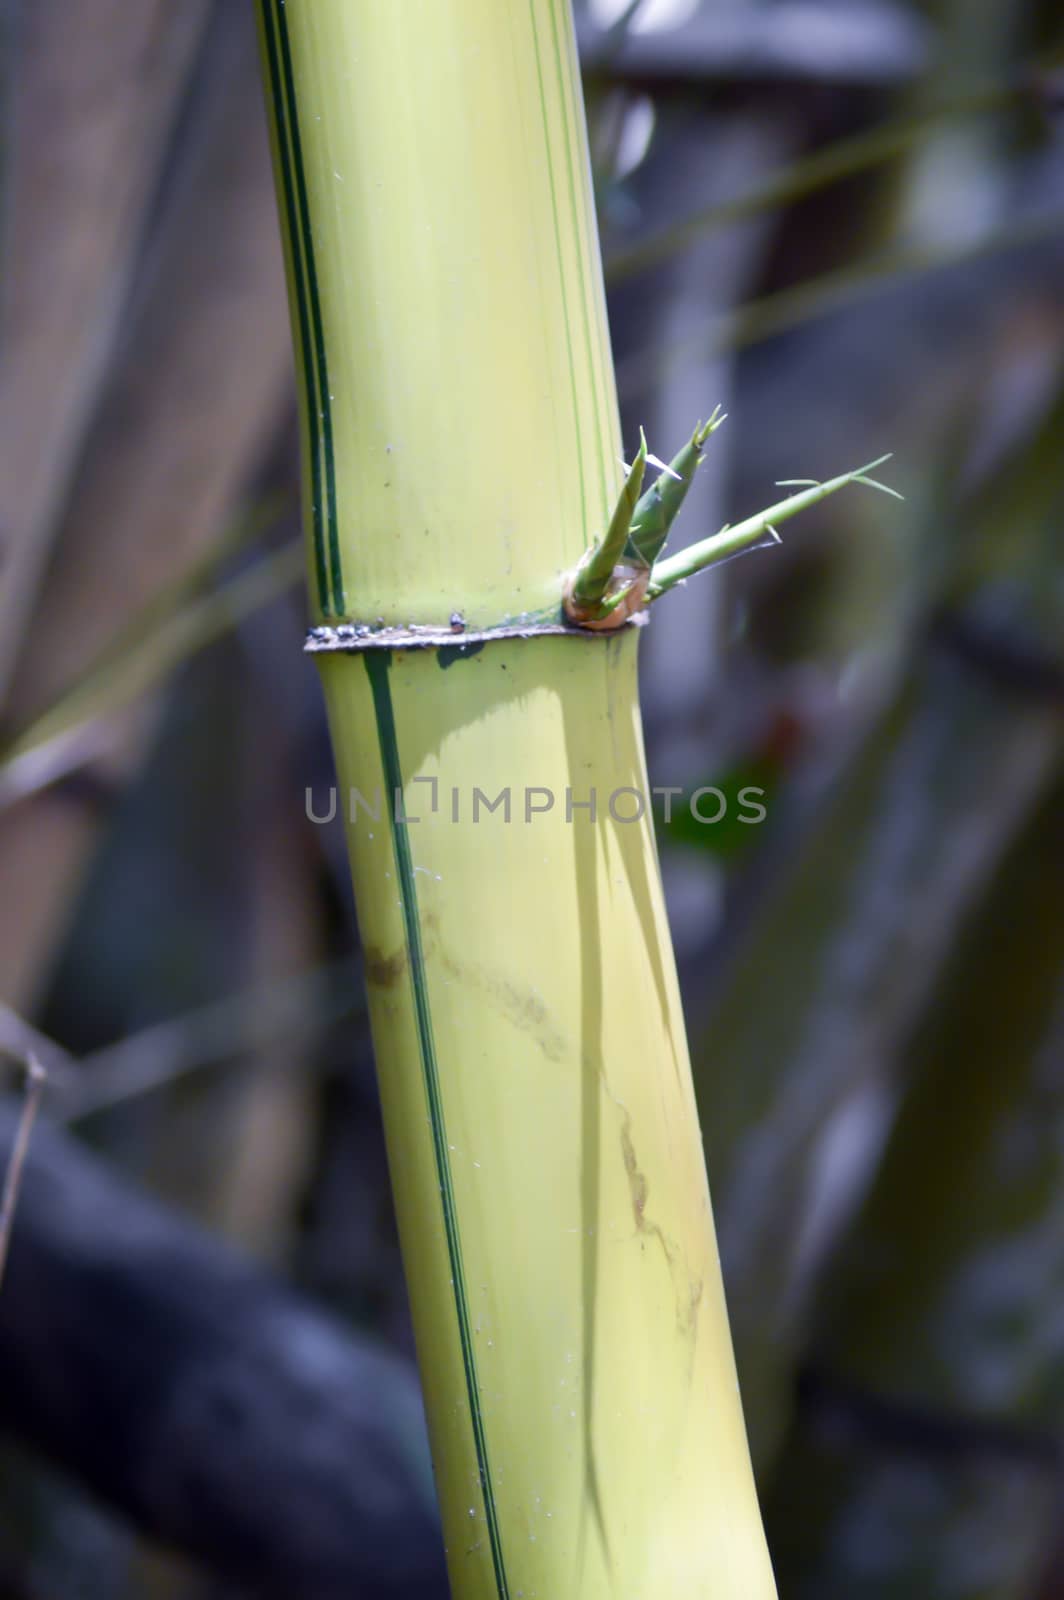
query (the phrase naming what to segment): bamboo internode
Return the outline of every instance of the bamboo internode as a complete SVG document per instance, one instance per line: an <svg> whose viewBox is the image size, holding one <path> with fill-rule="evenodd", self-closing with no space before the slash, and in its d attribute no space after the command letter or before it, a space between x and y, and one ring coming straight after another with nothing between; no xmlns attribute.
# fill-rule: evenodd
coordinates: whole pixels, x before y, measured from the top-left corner
<svg viewBox="0 0 1064 1600"><path fill-rule="evenodd" d="M342 786L395 798L379 822L359 816L349 840L390 1160L455 1596L553 1600L767 1600L774 1594L745 1441L680 1005L649 814L540 801L534 828L484 808L452 816L437 798L457 789L549 795L648 791L637 699L637 628L575 633L562 616L564 588L609 525L624 479L571 15L566 1L262 0L261 21L302 393L313 630ZM613 559L589 587L609 605ZM615 543L621 562L639 484Z"/></svg>

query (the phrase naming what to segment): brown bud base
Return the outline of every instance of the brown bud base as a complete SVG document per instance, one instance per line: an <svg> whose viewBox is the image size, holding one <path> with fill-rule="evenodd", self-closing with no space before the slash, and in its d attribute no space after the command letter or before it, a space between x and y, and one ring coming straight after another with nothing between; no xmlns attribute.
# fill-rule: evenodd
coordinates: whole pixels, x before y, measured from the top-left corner
<svg viewBox="0 0 1064 1600"><path fill-rule="evenodd" d="M650 576L649 568L622 566L615 568L605 595L595 604L581 604L574 596L575 575L567 581L563 603L564 614L571 623L592 631L610 631L621 627L643 608Z"/></svg>

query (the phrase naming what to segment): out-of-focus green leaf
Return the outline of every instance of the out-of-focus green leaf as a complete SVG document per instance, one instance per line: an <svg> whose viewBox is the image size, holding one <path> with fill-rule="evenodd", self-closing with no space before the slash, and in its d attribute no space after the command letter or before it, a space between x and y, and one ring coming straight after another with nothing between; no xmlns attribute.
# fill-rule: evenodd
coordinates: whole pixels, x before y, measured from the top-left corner
<svg viewBox="0 0 1064 1600"><path fill-rule="evenodd" d="M758 842L759 812L770 814L784 775L784 760L771 748L707 776L703 784L690 787L671 799L667 809L663 799L655 803L655 821L663 846L696 849L729 862L742 857Z"/></svg>

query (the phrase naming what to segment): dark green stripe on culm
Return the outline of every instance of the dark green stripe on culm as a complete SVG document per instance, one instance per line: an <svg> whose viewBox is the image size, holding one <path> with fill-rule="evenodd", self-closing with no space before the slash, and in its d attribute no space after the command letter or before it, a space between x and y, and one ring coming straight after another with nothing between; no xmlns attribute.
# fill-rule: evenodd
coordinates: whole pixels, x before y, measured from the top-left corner
<svg viewBox="0 0 1064 1600"><path fill-rule="evenodd" d="M306 281L300 258L300 242L288 128L288 117L278 54L273 0L261 0L262 30L266 53L277 140L286 225L291 253L306 399L310 459L315 573L320 607L326 615L332 614L324 534L319 406L316 399Z"/></svg>
<svg viewBox="0 0 1064 1600"><path fill-rule="evenodd" d="M496 1584L500 1600L510 1600L506 1576L478 1388L459 1227L432 1026L409 835L395 796L402 791L403 782L389 681L390 651L372 648L363 654L372 692L392 836L395 861L400 890L423 1077L427 1097L434 1153L462 1353L466 1386Z"/></svg>
<svg viewBox="0 0 1064 1600"><path fill-rule="evenodd" d="M346 610L338 531L331 401L323 324L314 255L312 231L299 127L296 95L285 0L270 0L274 8L282 57L287 110L302 242L302 255L306 272L313 336L318 391L317 412L320 417L327 500L326 526L332 594L333 615L343 616Z"/></svg>

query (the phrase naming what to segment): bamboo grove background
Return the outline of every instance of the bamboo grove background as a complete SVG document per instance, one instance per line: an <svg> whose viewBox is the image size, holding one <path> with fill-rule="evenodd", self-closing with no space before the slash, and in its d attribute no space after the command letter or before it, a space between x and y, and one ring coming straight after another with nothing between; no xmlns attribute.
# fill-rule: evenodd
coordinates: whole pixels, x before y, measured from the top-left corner
<svg viewBox="0 0 1064 1600"><path fill-rule="evenodd" d="M653 783L767 789L763 826L663 824L659 831L749 1427L780 1589L787 1600L1051 1600L1064 1594L1064 917L1061 742L1064 476L1064 165L1059 8L1042 0L602 2L577 14L625 435L667 453L718 400L729 412L683 516L689 540L766 502L775 479L827 475L890 449L905 507L868 495L827 502L767 551L690 584L643 638L643 702ZM316 674L304 657L291 348L251 6L231 0L40 0L4 6L0 405L0 1045L9 1059L0 1133L9 1150L27 1049L50 1073L0 1303L0 1593L18 1597L443 1595L442 1565L387 1183L340 829L307 820L305 790L326 810L332 771Z"/></svg>

